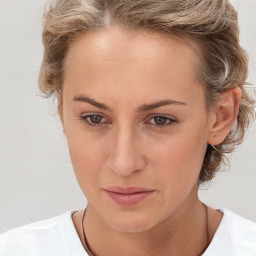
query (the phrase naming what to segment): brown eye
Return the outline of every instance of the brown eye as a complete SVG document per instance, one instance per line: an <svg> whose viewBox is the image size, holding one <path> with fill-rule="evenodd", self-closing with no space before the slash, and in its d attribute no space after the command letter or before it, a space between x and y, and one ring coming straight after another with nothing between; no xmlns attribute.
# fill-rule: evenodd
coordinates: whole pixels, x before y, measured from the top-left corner
<svg viewBox="0 0 256 256"><path fill-rule="evenodd" d="M155 123L158 125L162 125L167 124L165 123L169 120L168 119L167 117L158 116L153 118Z"/></svg>
<svg viewBox="0 0 256 256"><path fill-rule="evenodd" d="M102 116L96 115L93 115L86 117L89 118L92 123L100 123L102 119Z"/></svg>
<svg viewBox="0 0 256 256"><path fill-rule="evenodd" d="M92 115L80 116L80 119L88 125L93 126L100 126L107 123L107 121L103 116L95 114L90 114Z"/></svg>
<svg viewBox="0 0 256 256"><path fill-rule="evenodd" d="M160 128L170 126L178 122L177 121L176 119L165 116L155 116L151 118L149 122L150 124L156 126L154 127Z"/></svg>

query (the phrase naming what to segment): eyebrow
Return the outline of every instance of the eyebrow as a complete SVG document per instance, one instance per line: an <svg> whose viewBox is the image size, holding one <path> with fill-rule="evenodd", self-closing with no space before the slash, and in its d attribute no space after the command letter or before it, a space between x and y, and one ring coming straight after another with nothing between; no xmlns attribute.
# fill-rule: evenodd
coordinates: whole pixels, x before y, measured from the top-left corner
<svg viewBox="0 0 256 256"><path fill-rule="evenodd" d="M89 97L79 94L80 95L76 95L73 99L73 101L84 102L88 103L100 109L106 110L112 112L110 111L114 111L112 109L103 103L98 102L95 100Z"/></svg>
<svg viewBox="0 0 256 256"><path fill-rule="evenodd" d="M181 105L186 106L187 104L183 102L173 100L169 99L165 99L154 103L148 104L144 104L138 107L137 112L140 113L155 109L163 106L175 104L176 105ZM80 95L76 95L73 99L73 101L81 102L85 102L96 107L100 109L106 110L110 112L111 112L114 110L105 104L98 102L92 98L89 97L84 95L78 94Z"/></svg>
<svg viewBox="0 0 256 256"><path fill-rule="evenodd" d="M139 113L155 109L163 106L175 104L176 105L185 105L183 106L187 105L186 103L178 101L176 101L169 99L165 99L151 104L144 104L138 107L138 110L137 110Z"/></svg>

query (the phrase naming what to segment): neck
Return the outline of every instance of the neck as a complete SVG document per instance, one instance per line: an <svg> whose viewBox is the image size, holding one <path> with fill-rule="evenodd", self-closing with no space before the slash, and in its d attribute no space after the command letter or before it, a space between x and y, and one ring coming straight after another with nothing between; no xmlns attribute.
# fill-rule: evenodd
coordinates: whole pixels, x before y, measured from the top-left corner
<svg viewBox="0 0 256 256"><path fill-rule="evenodd" d="M200 255L208 245L207 232L207 215L205 207L196 196L192 201L188 200L171 216L152 228L146 231L133 233L121 232L111 229L102 219L93 208L88 205L84 224L86 237L88 244L94 255L119 255L121 250L123 256L134 255L138 255L142 256L147 255Z"/></svg>

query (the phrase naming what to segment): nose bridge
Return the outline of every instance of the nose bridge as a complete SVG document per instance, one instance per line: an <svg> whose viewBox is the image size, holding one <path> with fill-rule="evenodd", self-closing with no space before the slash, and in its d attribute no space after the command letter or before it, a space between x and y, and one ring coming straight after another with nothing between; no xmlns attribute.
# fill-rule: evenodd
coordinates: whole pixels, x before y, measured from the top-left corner
<svg viewBox="0 0 256 256"><path fill-rule="evenodd" d="M144 164L143 154L142 153L139 146L139 137L133 127L126 125L118 128L117 129L114 135L114 141L113 145L110 160L111 158L111 168L117 175L122 176L127 176L136 171L138 171L143 168Z"/></svg>

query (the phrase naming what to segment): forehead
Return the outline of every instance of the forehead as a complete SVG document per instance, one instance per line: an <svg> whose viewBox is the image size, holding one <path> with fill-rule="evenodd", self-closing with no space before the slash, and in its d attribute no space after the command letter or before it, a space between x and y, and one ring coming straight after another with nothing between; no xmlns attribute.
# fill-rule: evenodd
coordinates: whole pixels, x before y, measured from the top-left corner
<svg viewBox="0 0 256 256"><path fill-rule="evenodd" d="M98 90L113 89L116 91L124 86L131 88L133 84L137 93L142 92L146 95L146 87L150 93L150 88L155 90L169 88L181 89L189 85L198 83L197 74L197 67L199 64L199 60L197 56L197 45L191 41L185 41L177 38L154 32L146 31L135 32L124 30L117 26L112 26L105 30L91 31L84 34L79 37L71 43L65 66L63 90L67 85L72 89L74 93L79 93L83 91L86 83L86 90L94 90L96 85Z"/></svg>
<svg viewBox="0 0 256 256"><path fill-rule="evenodd" d="M175 57L180 58L186 56L186 61L189 60L193 63L196 64L198 60L196 56L198 51L198 47L193 41L188 39L184 40L180 38L172 36L172 37L165 34L144 30L139 31L125 30L117 26L112 26L106 29L94 31L89 31L75 39L70 45L67 60L67 64L71 60L75 59L79 60L84 56L91 58L99 57L103 60L115 60L128 61L134 59L134 58L138 60L144 59L145 61L150 60L161 60L172 63L176 60ZM176 51L178 54L174 54Z"/></svg>

